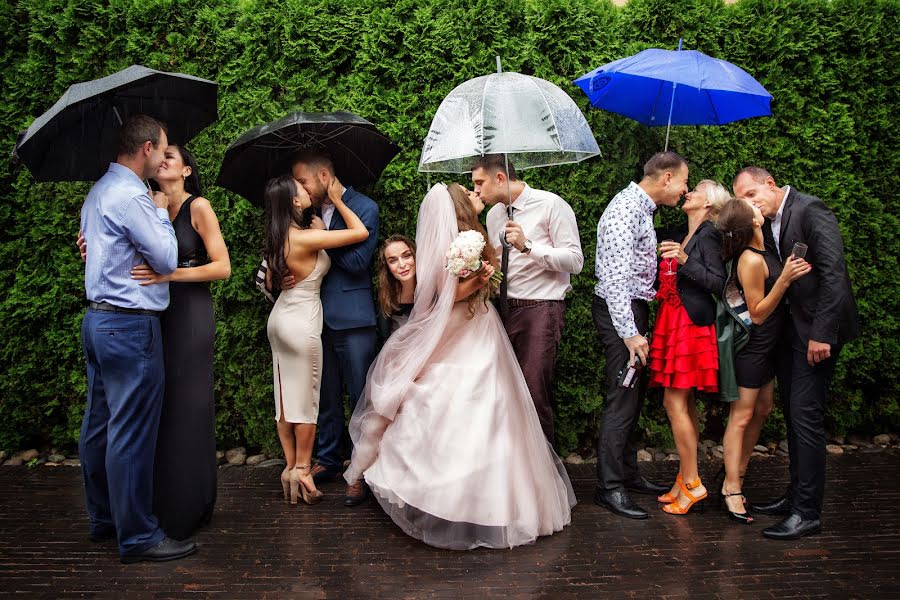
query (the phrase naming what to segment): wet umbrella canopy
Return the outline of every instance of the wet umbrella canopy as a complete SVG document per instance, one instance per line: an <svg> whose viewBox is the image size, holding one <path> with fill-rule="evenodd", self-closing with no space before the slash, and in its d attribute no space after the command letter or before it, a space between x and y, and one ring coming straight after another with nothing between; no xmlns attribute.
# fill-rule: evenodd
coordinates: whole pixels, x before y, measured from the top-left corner
<svg viewBox="0 0 900 600"><path fill-rule="evenodd" d="M318 113L294 112L276 121L256 127L246 132L227 149L215 184L240 194L259 206L263 205L265 184L270 178L290 172L292 155L305 147L317 147L326 150L332 159L336 176L346 185L359 186L374 183L387 165L399 151L399 147L377 129L374 124L350 112Z"/></svg>
<svg viewBox="0 0 900 600"><path fill-rule="evenodd" d="M99 179L115 159L121 123L131 115L146 114L167 124L169 141L185 144L217 118L217 86L215 82L188 75L158 71L135 65L106 77L72 85L50 109L35 120L18 142L14 152L38 181L74 181Z"/></svg>
<svg viewBox="0 0 900 600"><path fill-rule="evenodd" d="M682 50L679 40L679 50L648 49L637 54L608 63L580 77L574 81L588 97L593 106L622 115L649 126L696 125L720 125L748 118L771 115L771 94L747 72L731 63L708 56L699 51ZM668 130L665 143L668 148Z"/></svg>
<svg viewBox="0 0 900 600"><path fill-rule="evenodd" d="M461 173L470 171L473 157L489 154L506 154L517 170L577 162L599 154L599 148L583 115L573 100L562 90L548 81L514 72L499 72L466 81L450 92L438 108L425 141L420 160L419 171Z"/></svg>

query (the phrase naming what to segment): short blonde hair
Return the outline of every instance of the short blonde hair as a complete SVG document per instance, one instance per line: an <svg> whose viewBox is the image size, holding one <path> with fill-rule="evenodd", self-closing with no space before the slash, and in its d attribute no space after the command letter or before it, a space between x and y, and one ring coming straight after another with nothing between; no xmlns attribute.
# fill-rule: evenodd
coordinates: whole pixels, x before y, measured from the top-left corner
<svg viewBox="0 0 900 600"><path fill-rule="evenodd" d="M705 185L706 200L710 203L710 206L707 218L715 223L717 221L719 214L724 206L732 197L723 185L713 180L706 179L697 183L695 189Z"/></svg>

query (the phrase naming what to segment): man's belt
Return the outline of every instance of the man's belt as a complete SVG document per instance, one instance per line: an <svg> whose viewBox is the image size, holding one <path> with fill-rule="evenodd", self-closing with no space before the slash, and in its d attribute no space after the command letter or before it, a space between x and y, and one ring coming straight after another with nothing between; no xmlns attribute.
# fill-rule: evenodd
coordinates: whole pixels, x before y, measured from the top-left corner
<svg viewBox="0 0 900 600"><path fill-rule="evenodd" d="M95 302L91 301L89 304L89 308L94 310L107 312L160 317L163 311L158 311L142 309L119 307L104 301L100 302Z"/></svg>
<svg viewBox="0 0 900 600"><path fill-rule="evenodd" d="M546 303L566 302L563 300L536 300L518 299L508 298L508 305L511 307L525 307L534 306Z"/></svg>

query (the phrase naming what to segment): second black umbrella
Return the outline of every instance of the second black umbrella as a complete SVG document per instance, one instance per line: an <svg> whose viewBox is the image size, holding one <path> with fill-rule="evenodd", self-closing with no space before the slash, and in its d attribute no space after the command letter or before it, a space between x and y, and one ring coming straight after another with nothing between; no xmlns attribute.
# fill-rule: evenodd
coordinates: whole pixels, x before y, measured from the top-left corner
<svg viewBox="0 0 900 600"><path fill-rule="evenodd" d="M376 128L374 124L349 112L319 113L294 112L278 120L255 128L246 132L227 149L215 184L242 195L255 204L262 206L265 184L270 178L290 172L290 159L298 150L309 147L324 148L332 158L337 176L345 185L360 186L375 182L400 148Z"/></svg>

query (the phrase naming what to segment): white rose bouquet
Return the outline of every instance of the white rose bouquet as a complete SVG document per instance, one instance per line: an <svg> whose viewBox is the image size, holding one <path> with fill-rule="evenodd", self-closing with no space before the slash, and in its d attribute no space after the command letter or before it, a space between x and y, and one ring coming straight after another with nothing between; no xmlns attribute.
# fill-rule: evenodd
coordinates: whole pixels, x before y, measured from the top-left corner
<svg viewBox="0 0 900 600"><path fill-rule="evenodd" d="M447 262L445 269L454 276L465 279L482 268L482 252L486 243L482 234L474 230L462 231L451 244L446 254ZM502 273L497 269L491 277L491 285L496 288L502 279Z"/></svg>

